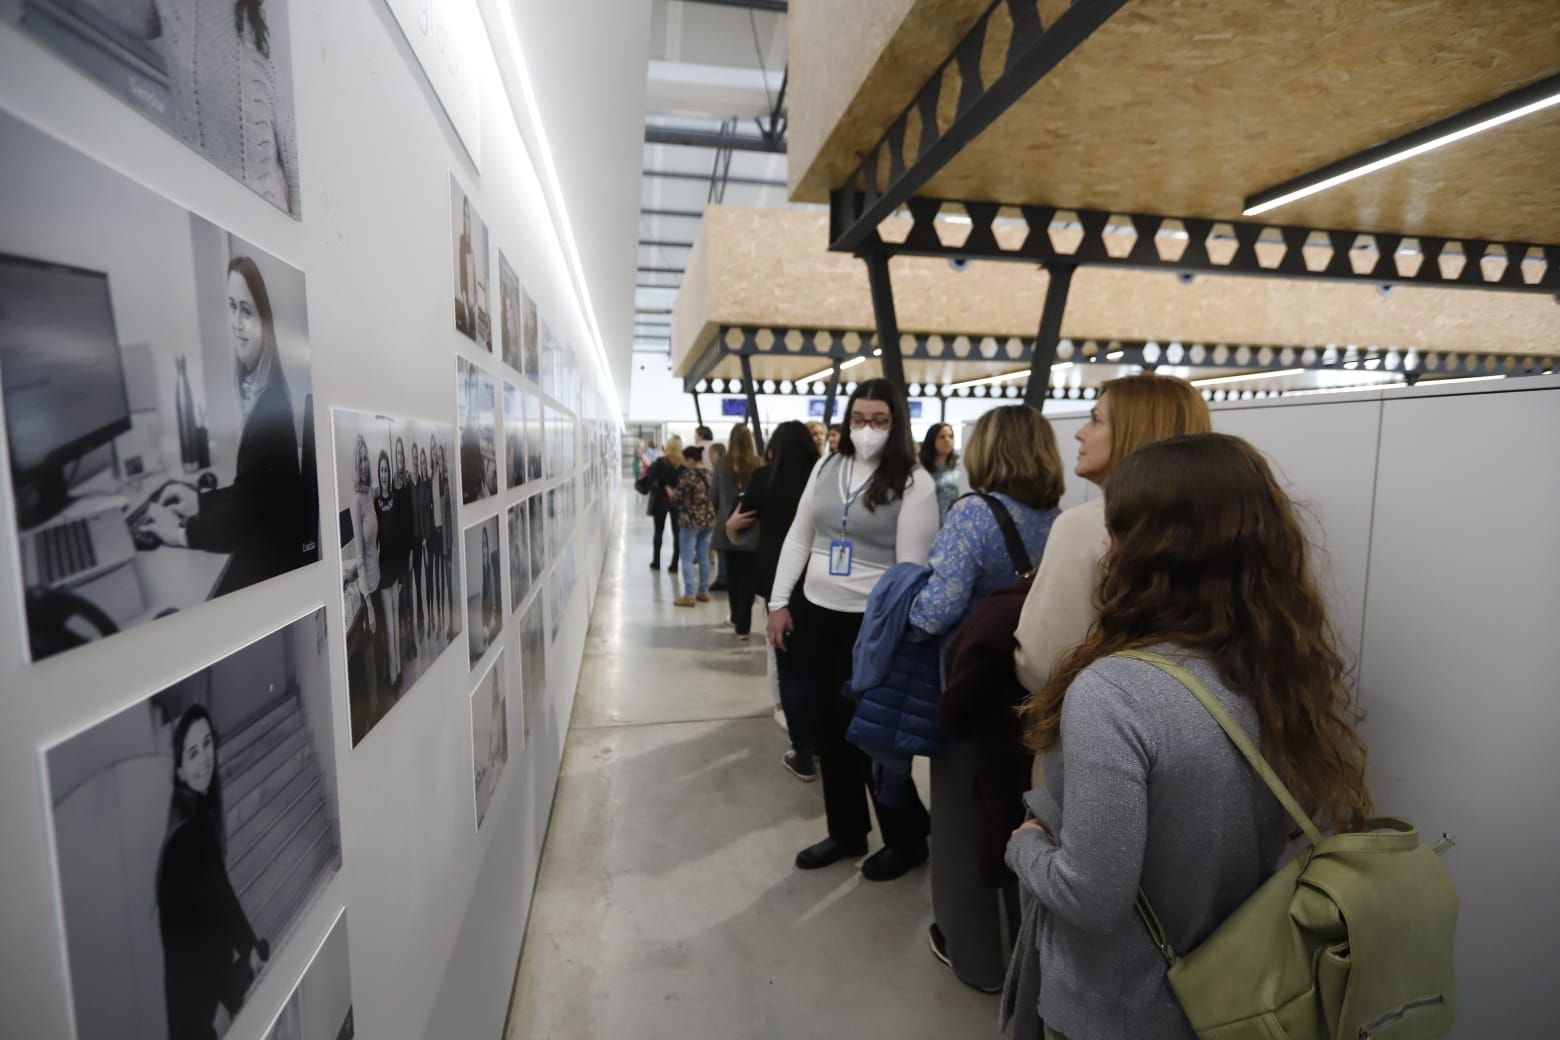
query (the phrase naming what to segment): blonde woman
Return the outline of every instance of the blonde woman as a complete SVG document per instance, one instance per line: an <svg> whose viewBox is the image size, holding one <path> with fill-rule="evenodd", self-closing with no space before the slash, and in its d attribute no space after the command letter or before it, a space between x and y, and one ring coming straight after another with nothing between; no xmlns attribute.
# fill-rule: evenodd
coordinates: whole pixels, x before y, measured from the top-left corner
<svg viewBox="0 0 1560 1040"><path fill-rule="evenodd" d="M1094 594L1106 545L1105 508L1103 496L1066 510L1056 521L1016 631L1015 669L1020 682L1032 694L1042 689L1060 657L1083 640L1095 618ZM1212 431L1211 416L1199 392L1184 380L1146 373L1105 382L1085 424L1075 436L1080 448L1074 472L1102 489L1115 466L1139 447L1174 436Z"/></svg>
<svg viewBox="0 0 1560 1040"><path fill-rule="evenodd" d="M677 483L684 465L683 444L680 437L670 436L665 444L663 454L651 464L648 474L649 513L654 519L654 531L651 570L661 570L660 555L666 521L670 517L672 532L672 557L669 570L676 575L680 561L679 524L678 514L671 492Z"/></svg>
<svg viewBox="0 0 1560 1040"><path fill-rule="evenodd" d="M910 607L909 623L930 634L953 634L991 593L1024 579L1043 558L1064 488L1064 475L1052 426L1037 410L1023 404L991 409L974 425L962 462L975 493L954 500L928 557L932 574ZM931 761L933 923L928 931L932 953L966 984L985 992L1001 991L1011 938L1019 913L1017 881L1007 876L997 888L985 863L1000 862L1007 833L1019 820L1003 818L1007 827L993 826L983 808L995 791L1006 790L1016 806L1025 788L1010 783L1000 764L1017 759L1017 772L1028 773L1012 699L999 703L997 690L984 689L985 708L975 713L982 723L951 733L945 753ZM945 671L951 678L956 642L945 643ZM925 443L936 446L935 427Z"/></svg>

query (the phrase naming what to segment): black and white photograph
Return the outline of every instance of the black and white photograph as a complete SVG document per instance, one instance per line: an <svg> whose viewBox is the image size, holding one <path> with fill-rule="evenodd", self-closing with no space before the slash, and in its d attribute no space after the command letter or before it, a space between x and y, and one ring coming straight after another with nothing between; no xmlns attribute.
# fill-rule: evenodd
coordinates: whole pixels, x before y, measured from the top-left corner
<svg viewBox="0 0 1560 1040"><path fill-rule="evenodd" d="M506 446L505 457L507 478L506 489L513 489L521 486L527 481L528 459L526 443L527 422L525 413L534 406L534 400L527 403L528 396L515 384L504 381L504 422Z"/></svg>
<svg viewBox="0 0 1560 1040"><path fill-rule="evenodd" d="M538 382L544 394L552 395L554 384L554 364L556 359L553 337L550 326L544 317L539 320L537 346L539 371Z"/></svg>
<svg viewBox="0 0 1560 1040"><path fill-rule="evenodd" d="M44 755L77 1040L174 1040L223 1037L341 863L326 612L321 607L53 746Z"/></svg>
<svg viewBox="0 0 1560 1040"><path fill-rule="evenodd" d="M539 332L539 317L536 302L522 286L521 291L521 349L522 363L517 369L535 384L540 387Z"/></svg>
<svg viewBox="0 0 1560 1040"><path fill-rule="evenodd" d="M522 746L529 746L534 722L539 718L546 687L546 641L544 637L543 611L545 606L542 596L537 595L522 618L520 631L521 647L520 675L522 694Z"/></svg>
<svg viewBox="0 0 1560 1040"><path fill-rule="evenodd" d="M529 400L525 410L525 435L524 439L527 479L533 481L543 480L544 474L545 430L545 404L540 396L528 395Z"/></svg>
<svg viewBox="0 0 1560 1040"><path fill-rule="evenodd" d="M507 688L504 679L504 659L501 651L472 693L470 697L476 825L479 831L503 775L509 754Z"/></svg>
<svg viewBox="0 0 1560 1040"><path fill-rule="evenodd" d="M549 566L558 559L564 533L560 511L560 486L547 489L544 497L547 520L547 540L545 554Z"/></svg>
<svg viewBox="0 0 1560 1040"><path fill-rule="evenodd" d="M510 507L507 516L507 531L509 543L510 608L512 612L518 612L531 587L530 556L527 540L529 522L527 518L527 501L522 501Z"/></svg>
<svg viewBox="0 0 1560 1040"><path fill-rule="evenodd" d="M6 186L6 220L0 230L0 376L31 658L36 661L278 576L319 560L319 519L310 348L303 273L245 241L6 114L0 112L0 182Z"/></svg>
<svg viewBox="0 0 1560 1040"><path fill-rule="evenodd" d="M301 216L291 66L288 0L250 0L225 4L192 0L17 0L0 6L0 16L81 70L134 109L274 206L296 218Z"/></svg>
<svg viewBox="0 0 1560 1040"><path fill-rule="evenodd" d="M527 499L529 528L530 573L533 585L540 581L548 563L548 554L547 531L545 517L544 497L539 494Z"/></svg>
<svg viewBox="0 0 1560 1040"><path fill-rule="evenodd" d="M454 310L456 330L485 348L492 350L489 296L489 254L487 226L471 204L465 192L452 173L450 180L454 273Z"/></svg>
<svg viewBox="0 0 1560 1040"><path fill-rule="evenodd" d="M455 430L447 425L336 409L333 414L335 476L352 745L356 745L417 682L463 629L458 588L460 547L454 479L447 469Z"/></svg>
<svg viewBox="0 0 1560 1040"><path fill-rule="evenodd" d="M522 327L520 308L520 287L518 278L503 251L498 249L498 260L500 283L500 338L502 361L517 372L523 372Z"/></svg>
<svg viewBox="0 0 1560 1040"><path fill-rule="evenodd" d="M316 952L306 971L262 1040L354 1040L355 1028L351 991L349 945L346 915L344 910L337 917L324 942Z"/></svg>
<svg viewBox="0 0 1560 1040"><path fill-rule="evenodd" d="M498 490L496 391L494 378L463 358L457 358L457 382L458 396L457 419L460 431L459 468L463 504L470 504L496 494Z"/></svg>
<svg viewBox="0 0 1560 1040"><path fill-rule="evenodd" d="M501 600L499 526L496 515L465 529L464 536L466 554L465 568L469 663L473 669L502 629L503 613Z"/></svg>

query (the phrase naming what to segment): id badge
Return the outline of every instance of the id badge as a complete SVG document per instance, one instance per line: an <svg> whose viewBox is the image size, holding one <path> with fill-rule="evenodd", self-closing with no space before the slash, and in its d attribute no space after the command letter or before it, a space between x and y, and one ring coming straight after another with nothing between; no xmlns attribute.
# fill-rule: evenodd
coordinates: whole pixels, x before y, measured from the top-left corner
<svg viewBox="0 0 1560 1040"><path fill-rule="evenodd" d="M847 576L851 574L853 550L853 542L848 539L831 540L829 554L829 575L834 576Z"/></svg>

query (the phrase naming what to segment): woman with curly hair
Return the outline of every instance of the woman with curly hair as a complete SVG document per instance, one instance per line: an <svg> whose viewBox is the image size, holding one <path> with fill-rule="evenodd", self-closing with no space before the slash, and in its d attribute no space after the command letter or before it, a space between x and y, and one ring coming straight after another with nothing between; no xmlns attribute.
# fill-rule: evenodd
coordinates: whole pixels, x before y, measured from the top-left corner
<svg viewBox="0 0 1560 1040"><path fill-rule="evenodd" d="M1174 678L1147 662L1114 655L1128 649L1152 650L1192 672L1252 738L1309 815L1340 831L1360 830L1372 811L1364 746L1354 728L1361 715L1351 700L1347 672L1311 570L1311 551L1295 509L1263 456L1239 438L1211 433L1176 437L1139 448L1115 466L1104 488L1109 546L1095 600L1097 619L1023 708L1029 745L1046 756L1044 787L1025 798L1036 815L1013 833L1006 860L1037 905L1038 1012L1049 1037L1194 1038L1167 980L1166 963L1134 910L1140 887L1159 914L1173 949L1194 949L1278 868L1290 826L1288 815L1207 710Z"/></svg>

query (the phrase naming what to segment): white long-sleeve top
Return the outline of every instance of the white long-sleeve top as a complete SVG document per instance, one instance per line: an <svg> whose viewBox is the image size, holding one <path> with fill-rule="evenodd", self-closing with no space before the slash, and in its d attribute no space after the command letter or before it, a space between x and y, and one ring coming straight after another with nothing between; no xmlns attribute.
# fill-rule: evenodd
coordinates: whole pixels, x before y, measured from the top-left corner
<svg viewBox="0 0 1560 1040"><path fill-rule="evenodd" d="M864 613L869 596L887 568L856 557L847 576L830 575L827 545L816 546L815 488L828 456L816 465L799 501L796 514L782 547L769 603L771 612L787 607L796 584L806 570L805 592L808 599L820 607L846 613ZM934 483L921 467L916 467L904 492L896 524L894 552L896 562L926 563L940 523ZM877 469L876 461L869 463L857 457L850 468L850 493L865 486ZM843 471L838 463L829 469L830 480Z"/></svg>

